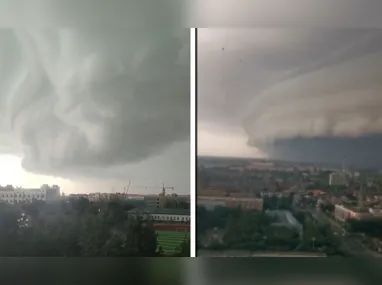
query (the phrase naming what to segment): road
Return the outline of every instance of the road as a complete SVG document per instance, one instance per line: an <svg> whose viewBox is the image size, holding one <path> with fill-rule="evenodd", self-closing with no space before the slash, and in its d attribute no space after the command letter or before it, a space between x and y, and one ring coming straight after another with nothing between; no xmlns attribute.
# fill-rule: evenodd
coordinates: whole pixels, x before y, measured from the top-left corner
<svg viewBox="0 0 382 285"><path fill-rule="evenodd" d="M323 223L330 225L333 231L338 233L340 239L341 247L354 256L359 257L382 257L379 254L370 250L360 242L356 240L352 237L348 235L342 236L343 230L339 224L328 217L322 212L319 210L313 209L309 209L309 211L316 220Z"/></svg>

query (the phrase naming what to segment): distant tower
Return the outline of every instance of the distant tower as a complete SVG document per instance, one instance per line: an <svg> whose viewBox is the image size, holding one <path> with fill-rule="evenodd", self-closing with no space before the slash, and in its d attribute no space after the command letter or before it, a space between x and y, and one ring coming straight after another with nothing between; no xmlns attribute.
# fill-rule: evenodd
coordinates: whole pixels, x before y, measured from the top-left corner
<svg viewBox="0 0 382 285"><path fill-rule="evenodd" d="M361 210L364 206L364 183L361 183L360 187L360 191L358 197L358 206Z"/></svg>

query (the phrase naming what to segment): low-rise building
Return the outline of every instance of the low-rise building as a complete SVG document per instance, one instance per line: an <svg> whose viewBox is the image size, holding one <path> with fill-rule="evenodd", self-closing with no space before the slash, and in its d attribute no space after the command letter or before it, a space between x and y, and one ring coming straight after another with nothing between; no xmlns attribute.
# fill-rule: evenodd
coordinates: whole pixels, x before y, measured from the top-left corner
<svg viewBox="0 0 382 285"><path fill-rule="evenodd" d="M55 185L51 186L45 184L38 188L28 188L14 187L11 185L4 186L0 186L0 201L2 201L10 204L21 203L29 203L35 200L48 201L54 201L60 199L60 190L59 186Z"/></svg>
<svg viewBox="0 0 382 285"><path fill-rule="evenodd" d="M153 208L165 208L169 203L173 203L177 204L184 203L190 204L190 195L180 195L175 193L167 195L163 192L162 193L155 195L156 194L146 195L144 199L148 207Z"/></svg>
<svg viewBox="0 0 382 285"><path fill-rule="evenodd" d="M163 209L155 208L137 209L137 208L129 211L129 214L135 216L139 216L144 219L149 219L158 222L170 222L189 223L190 221L190 212L189 210L181 209Z"/></svg>
<svg viewBox="0 0 382 285"><path fill-rule="evenodd" d="M340 205L335 205L334 214L335 218L339 221L344 222L349 219L363 220L382 219L382 213L380 210L371 208L361 208L348 206Z"/></svg>
<svg viewBox="0 0 382 285"><path fill-rule="evenodd" d="M236 207L241 207L242 209L251 210L262 210L263 204L263 200L259 198L248 198L226 197L214 197L201 196L197 197L197 205L202 206L203 206L207 209L213 209L218 206L235 208Z"/></svg>

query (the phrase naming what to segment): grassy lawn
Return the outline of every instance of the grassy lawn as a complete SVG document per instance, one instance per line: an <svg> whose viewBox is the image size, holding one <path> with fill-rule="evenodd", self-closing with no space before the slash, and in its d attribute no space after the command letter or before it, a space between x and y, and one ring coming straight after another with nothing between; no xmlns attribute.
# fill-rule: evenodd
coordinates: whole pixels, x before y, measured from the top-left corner
<svg viewBox="0 0 382 285"><path fill-rule="evenodd" d="M161 246L164 252L167 253L174 253L176 252L176 248L180 245L185 238L189 238L191 233L187 232L173 231L157 231L158 237L158 248Z"/></svg>

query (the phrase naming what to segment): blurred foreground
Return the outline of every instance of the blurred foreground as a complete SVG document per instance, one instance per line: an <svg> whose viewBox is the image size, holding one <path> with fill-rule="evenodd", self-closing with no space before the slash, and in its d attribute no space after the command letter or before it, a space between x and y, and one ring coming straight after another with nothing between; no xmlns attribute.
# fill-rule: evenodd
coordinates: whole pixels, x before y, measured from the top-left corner
<svg viewBox="0 0 382 285"><path fill-rule="evenodd" d="M339 259L343 262L332 262L336 260L308 259L304 260L298 259L234 259L203 259L199 258L179 259L147 259L143 258L129 259L54 259L39 259L14 258L0 260L0 266L2 274L2 284L24 284L26 280L31 281L36 281L40 284L58 284L62 285L91 284L117 284L132 281L136 284L162 284L171 285L196 284L200 285L219 284L263 284L267 285L288 284L308 285L323 284L346 285L377 284L381 276L380 263L370 259ZM22 267L24 274L17 274Z"/></svg>

